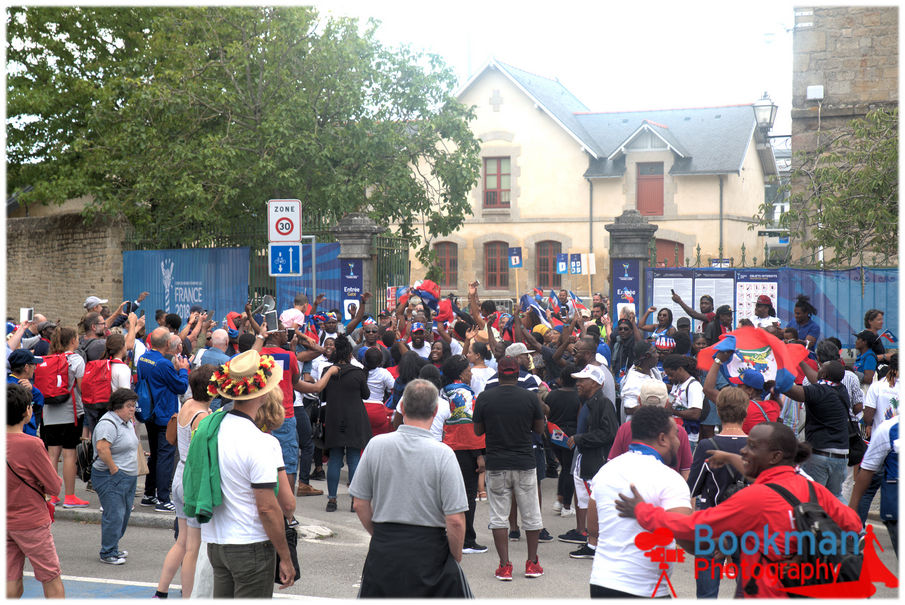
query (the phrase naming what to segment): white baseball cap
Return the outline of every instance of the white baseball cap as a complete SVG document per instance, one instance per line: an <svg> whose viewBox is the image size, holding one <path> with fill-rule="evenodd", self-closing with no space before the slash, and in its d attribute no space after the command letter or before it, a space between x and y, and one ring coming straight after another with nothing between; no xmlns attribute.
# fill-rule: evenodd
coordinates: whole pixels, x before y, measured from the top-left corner
<svg viewBox="0 0 905 605"><path fill-rule="evenodd" d="M587 378L594 380L597 384L601 385L604 383L605 377L603 371L599 368L601 367L588 364L579 372L571 374L574 379Z"/></svg>

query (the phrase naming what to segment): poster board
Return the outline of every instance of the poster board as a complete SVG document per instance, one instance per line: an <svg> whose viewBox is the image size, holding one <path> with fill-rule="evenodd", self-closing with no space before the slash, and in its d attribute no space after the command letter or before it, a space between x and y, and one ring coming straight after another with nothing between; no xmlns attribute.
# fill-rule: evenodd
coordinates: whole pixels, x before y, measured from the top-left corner
<svg viewBox="0 0 905 605"><path fill-rule="evenodd" d="M688 271L672 271L654 269L652 275L652 305L658 309L669 308L673 314L673 326L680 317L689 317L678 303L672 301L672 293L673 289L689 306L695 300L693 296L693 280ZM656 324L656 316L653 312L648 319L648 323Z"/></svg>
<svg viewBox="0 0 905 605"><path fill-rule="evenodd" d="M779 274L775 272L760 272L756 273L746 272L738 272L736 278L736 293L735 322L743 318L750 318L754 316L754 308L758 297L764 294L770 297L775 309L778 300L779 286Z"/></svg>
<svg viewBox="0 0 905 605"><path fill-rule="evenodd" d="M735 283L735 270L711 270L709 271L693 271L692 276L694 280L694 291L692 302L686 300L686 304L699 310L699 301L701 296L706 294L712 296L714 303L714 310L722 305L729 305L734 311ZM700 331L702 323L698 321L692 321L692 331ZM736 319L735 313L733 317L733 325Z"/></svg>

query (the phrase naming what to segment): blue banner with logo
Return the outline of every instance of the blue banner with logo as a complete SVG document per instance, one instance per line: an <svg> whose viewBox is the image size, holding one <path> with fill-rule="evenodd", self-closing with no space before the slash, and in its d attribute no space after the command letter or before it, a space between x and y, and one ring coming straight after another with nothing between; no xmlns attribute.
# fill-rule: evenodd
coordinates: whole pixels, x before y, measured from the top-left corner
<svg viewBox="0 0 905 605"><path fill-rule="evenodd" d="M248 298L249 247L233 248L182 249L123 252L123 291L125 300L134 300L143 290L150 293L141 306L148 317L146 325L149 332L155 326L153 319L155 310L161 309L169 313L174 313L187 320L191 306L199 305L213 314L213 318L220 322L228 311L243 311Z"/></svg>
<svg viewBox="0 0 905 605"><path fill-rule="evenodd" d="M556 256L556 273L560 275L564 274L568 274L568 253L558 253Z"/></svg>
<svg viewBox="0 0 905 605"><path fill-rule="evenodd" d="M616 318L620 318L620 309L629 308L635 313L636 318L639 318L639 295L641 283L640 278L640 271L641 261L637 259L612 259L611 266L612 299Z"/></svg>
<svg viewBox="0 0 905 605"><path fill-rule="evenodd" d="M351 320L360 303L360 299L363 289L363 259L340 259L340 265L342 269L341 278L343 320L347 321Z"/></svg>
<svg viewBox="0 0 905 605"><path fill-rule="evenodd" d="M312 287L312 247L310 243L302 243L302 257L301 276L275 278L277 311L281 312L292 307L295 294L303 293L308 296L309 302L313 304L317 294L324 294L326 298L318 307L318 311L342 311L341 267L339 257L340 247L339 243L316 243L316 271L314 282L316 286L316 293Z"/></svg>

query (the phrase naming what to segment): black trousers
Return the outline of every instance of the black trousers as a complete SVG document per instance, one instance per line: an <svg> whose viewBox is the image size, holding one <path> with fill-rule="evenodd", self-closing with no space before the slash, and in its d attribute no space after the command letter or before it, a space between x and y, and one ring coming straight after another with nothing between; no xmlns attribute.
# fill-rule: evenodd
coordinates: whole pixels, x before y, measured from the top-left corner
<svg viewBox="0 0 905 605"><path fill-rule="evenodd" d="M476 543L476 534L474 528L474 520L476 508L476 499L478 484L477 459L482 450L456 450L455 453L464 482L469 508L465 513L466 526L464 540L465 547Z"/></svg>
<svg viewBox="0 0 905 605"><path fill-rule="evenodd" d="M557 494L562 496L562 502L564 507L569 508L573 506L573 498L575 487L573 476L571 471L573 456L573 450L553 444L552 448L557 458L560 462L562 468L558 477Z"/></svg>

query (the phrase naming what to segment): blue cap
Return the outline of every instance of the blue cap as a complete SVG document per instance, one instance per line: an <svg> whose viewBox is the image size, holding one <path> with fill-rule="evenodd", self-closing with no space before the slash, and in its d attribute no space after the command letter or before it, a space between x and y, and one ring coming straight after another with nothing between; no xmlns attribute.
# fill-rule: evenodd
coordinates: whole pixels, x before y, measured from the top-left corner
<svg viewBox="0 0 905 605"><path fill-rule="evenodd" d="M743 384L762 392L764 385L764 379L763 374L753 369L747 369L741 373L740 378Z"/></svg>
<svg viewBox="0 0 905 605"><path fill-rule="evenodd" d="M9 354L8 361L11 368L23 367L28 364L32 364L37 365L43 362L43 358L34 356L30 350L26 349L18 349Z"/></svg>
<svg viewBox="0 0 905 605"><path fill-rule="evenodd" d="M11 322L7 322L7 334L10 334L15 332L17 328L17 325Z"/></svg>
<svg viewBox="0 0 905 605"><path fill-rule="evenodd" d="M418 331L424 331L425 327L423 323L419 322L414 322L412 325L411 332L414 333Z"/></svg>

